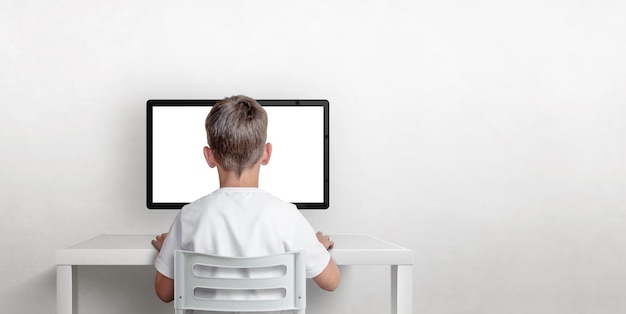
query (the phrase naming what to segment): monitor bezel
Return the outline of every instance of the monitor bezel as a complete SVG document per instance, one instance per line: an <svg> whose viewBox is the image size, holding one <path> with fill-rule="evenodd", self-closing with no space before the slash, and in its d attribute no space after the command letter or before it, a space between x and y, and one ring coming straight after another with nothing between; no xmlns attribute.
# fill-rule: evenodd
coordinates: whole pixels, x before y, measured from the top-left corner
<svg viewBox="0 0 626 314"><path fill-rule="evenodd" d="M213 106L219 99L151 99L147 101L147 153L146 184L147 193L146 204L148 209L177 210L189 203L153 202L152 151L152 128L153 108L161 106ZM329 126L330 122L329 115L329 101L322 99L259 99L258 102L263 106L310 106L323 107L324 125L324 163L323 202L292 202L299 209L329 209L330 187L329 185L330 181L329 175L330 171L329 146Z"/></svg>

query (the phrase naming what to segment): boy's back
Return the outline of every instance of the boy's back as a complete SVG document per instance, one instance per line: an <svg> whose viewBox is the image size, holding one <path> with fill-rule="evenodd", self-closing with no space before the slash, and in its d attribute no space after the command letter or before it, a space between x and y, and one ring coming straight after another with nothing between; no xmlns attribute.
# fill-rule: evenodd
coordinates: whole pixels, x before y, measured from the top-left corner
<svg viewBox="0 0 626 314"><path fill-rule="evenodd" d="M160 253L155 261L155 266L160 273L173 279L173 250L185 250L220 256L243 257L263 256L295 251L304 251L305 255L307 277L312 278L322 272L329 262L330 256L326 249L315 236L315 232L310 225L293 204L283 202L265 191L255 188L222 188L184 207L175 220Z"/></svg>

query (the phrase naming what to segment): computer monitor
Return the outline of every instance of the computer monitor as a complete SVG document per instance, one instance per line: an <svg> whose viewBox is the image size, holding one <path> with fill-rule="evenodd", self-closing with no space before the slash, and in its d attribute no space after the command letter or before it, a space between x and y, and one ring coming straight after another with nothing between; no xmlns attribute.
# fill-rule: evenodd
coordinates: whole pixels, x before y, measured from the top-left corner
<svg viewBox="0 0 626 314"><path fill-rule="evenodd" d="M204 158L203 149L207 144L205 125L205 120L212 107L219 100L147 100L147 208L152 209L178 209L220 188L217 170L208 166ZM261 167L259 187L285 201L293 203L300 209L327 209L329 205L329 102L325 100L257 100L266 110L268 117L268 131L267 142L272 144L273 150L269 164Z"/></svg>

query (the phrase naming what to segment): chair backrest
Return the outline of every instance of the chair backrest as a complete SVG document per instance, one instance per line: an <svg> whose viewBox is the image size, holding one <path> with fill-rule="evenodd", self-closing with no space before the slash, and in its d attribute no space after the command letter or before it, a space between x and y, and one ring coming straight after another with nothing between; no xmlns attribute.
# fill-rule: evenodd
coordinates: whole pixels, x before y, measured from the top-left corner
<svg viewBox="0 0 626 314"><path fill-rule="evenodd" d="M254 312L293 310L303 314L306 306L306 289L305 268L302 252L291 252L268 256L247 258L214 256L186 251L175 251L175 276L174 280L175 292L174 307L177 313L181 313L185 310L195 310L237 312Z"/></svg>

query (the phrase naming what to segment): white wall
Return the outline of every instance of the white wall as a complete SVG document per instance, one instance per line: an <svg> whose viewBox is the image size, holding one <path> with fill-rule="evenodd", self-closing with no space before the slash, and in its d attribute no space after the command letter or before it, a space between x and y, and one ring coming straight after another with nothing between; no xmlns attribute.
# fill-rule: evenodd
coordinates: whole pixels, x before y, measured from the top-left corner
<svg viewBox="0 0 626 314"><path fill-rule="evenodd" d="M145 210L145 100L152 98L215 98L242 93L258 98L328 98L331 103L331 209L305 213L315 227L330 232L368 232L415 250L414 313L620 313L626 311L626 122L626 3L618 1L495 1L211 1L148 1L6 0L0 2L0 261L0 303L6 313L54 312L55 306L54 251L102 233L158 233L166 230L175 212ZM159 303L152 293L152 268L79 268L80 308L82 313L170 313L172 305ZM334 295L310 289L309 313L379 313L389 309L387 269L356 267L344 270L344 282Z"/></svg>

